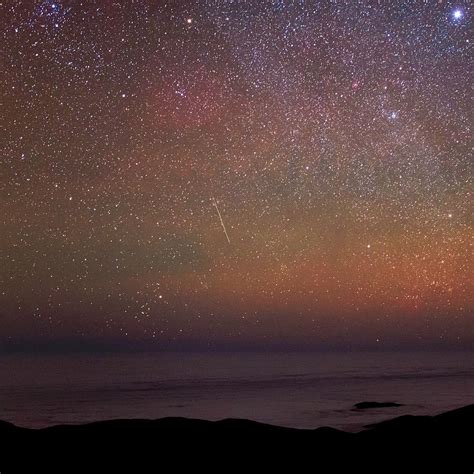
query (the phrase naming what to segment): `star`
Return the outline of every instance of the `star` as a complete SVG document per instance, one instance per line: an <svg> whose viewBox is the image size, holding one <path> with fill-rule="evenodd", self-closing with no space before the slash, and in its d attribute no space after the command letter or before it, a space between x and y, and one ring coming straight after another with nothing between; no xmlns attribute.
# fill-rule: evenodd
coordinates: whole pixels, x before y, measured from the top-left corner
<svg viewBox="0 0 474 474"><path fill-rule="evenodd" d="M462 10L458 8L452 12L452 15L455 20L459 20L463 18L464 14Z"/></svg>

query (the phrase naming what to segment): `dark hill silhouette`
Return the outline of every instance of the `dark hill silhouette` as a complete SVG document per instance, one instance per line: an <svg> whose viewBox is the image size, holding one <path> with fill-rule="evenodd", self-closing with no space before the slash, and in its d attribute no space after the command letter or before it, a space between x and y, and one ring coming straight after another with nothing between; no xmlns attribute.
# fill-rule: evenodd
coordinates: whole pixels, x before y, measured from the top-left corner
<svg viewBox="0 0 474 474"><path fill-rule="evenodd" d="M292 472L349 472L363 468L364 472L473 472L474 458L471 444L474 438L474 404L436 416L404 416L373 425L358 433L349 433L330 428L303 430L273 426L246 420L230 419L215 422L180 418L167 418L155 420L110 420L81 425L62 425L36 430L22 428L0 421L0 473L5 474L13 472L177 472L183 469L226 472L249 470L283 468Z"/></svg>

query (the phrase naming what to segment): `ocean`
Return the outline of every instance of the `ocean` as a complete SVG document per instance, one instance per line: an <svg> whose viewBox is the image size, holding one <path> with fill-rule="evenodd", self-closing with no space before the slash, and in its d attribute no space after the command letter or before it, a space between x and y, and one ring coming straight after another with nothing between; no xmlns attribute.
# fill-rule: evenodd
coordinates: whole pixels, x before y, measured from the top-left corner
<svg viewBox="0 0 474 474"><path fill-rule="evenodd" d="M12 354L0 356L0 419L20 426L37 428L60 424L82 423L115 418L139 418L184 417L217 420L227 418L243 418L283 426L302 428L329 426L350 431L360 430L363 426L405 414L432 415L474 403L474 352L454 353L168 353L40 355ZM353 404L363 401L399 402L402 407L361 410L353 410Z"/></svg>

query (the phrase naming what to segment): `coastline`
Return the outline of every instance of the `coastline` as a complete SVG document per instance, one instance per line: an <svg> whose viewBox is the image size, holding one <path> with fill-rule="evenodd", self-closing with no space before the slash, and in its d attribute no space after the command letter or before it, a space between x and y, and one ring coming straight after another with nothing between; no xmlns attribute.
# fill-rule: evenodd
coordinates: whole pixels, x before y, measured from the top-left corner
<svg viewBox="0 0 474 474"><path fill-rule="evenodd" d="M383 461L385 467L379 472L386 472L394 466L421 464L425 468L449 467L449 472L471 472L474 466L471 445L474 428L474 404L434 416L418 416L406 415L369 426L357 433L350 433L332 428L300 429L279 427L241 419L230 419L211 421L183 418L164 418L155 420L129 419L102 421L81 425L61 425L39 429L22 428L6 422L0 422L0 438L1 444L0 469L2 473L22 472L30 466L52 469L65 468L60 459L67 459L72 470L82 464L103 463L112 466L134 465L136 472L149 472L142 470L146 464L157 460L171 462L178 466L210 467L223 457L230 466L248 462L263 463L267 466L277 466L281 463L299 465L316 460L336 468L363 466L368 467Z"/></svg>

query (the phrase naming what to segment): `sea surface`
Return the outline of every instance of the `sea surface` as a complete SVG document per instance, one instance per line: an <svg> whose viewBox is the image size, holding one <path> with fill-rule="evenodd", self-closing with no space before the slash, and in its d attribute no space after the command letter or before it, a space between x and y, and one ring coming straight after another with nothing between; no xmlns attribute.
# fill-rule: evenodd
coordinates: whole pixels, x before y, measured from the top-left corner
<svg viewBox="0 0 474 474"><path fill-rule="evenodd" d="M165 353L110 354L100 355L0 355L0 419L25 427L43 427L59 424L81 423L114 418L138 418L185 417L215 420L227 418L244 418L277 425L302 428L330 426L351 431L358 431L365 425L405 414L435 414L474 403L474 352L449 353ZM352 409L354 404L363 401L390 401L402 403L403 407L360 411Z"/></svg>

